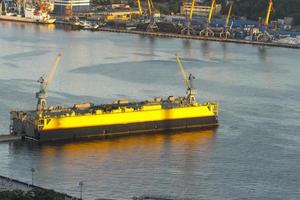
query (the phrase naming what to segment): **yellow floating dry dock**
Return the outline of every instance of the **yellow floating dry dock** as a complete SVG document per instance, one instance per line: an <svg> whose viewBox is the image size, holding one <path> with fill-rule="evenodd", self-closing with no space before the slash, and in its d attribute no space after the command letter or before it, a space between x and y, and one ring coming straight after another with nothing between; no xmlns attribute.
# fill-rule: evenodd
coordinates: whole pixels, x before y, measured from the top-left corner
<svg viewBox="0 0 300 200"><path fill-rule="evenodd" d="M192 88L191 81L193 78L192 74L187 78L178 55L177 56L177 61L187 87L187 96L183 97L177 97L171 96L166 99L158 98L140 102L129 102L126 100L119 100L114 103L110 104L95 105L91 103L80 103L68 108L56 107L48 107L46 101L46 92L50 83L53 78L55 70L60 60L60 55L57 59L50 72L47 80L40 78L41 88L37 94L38 102L36 110L30 111L11 111L11 134L31 138L42 141L64 139L87 137L124 134L182 129L191 129L218 126L218 121L217 117L218 111L218 104L214 102L198 103L195 97L197 92Z"/></svg>

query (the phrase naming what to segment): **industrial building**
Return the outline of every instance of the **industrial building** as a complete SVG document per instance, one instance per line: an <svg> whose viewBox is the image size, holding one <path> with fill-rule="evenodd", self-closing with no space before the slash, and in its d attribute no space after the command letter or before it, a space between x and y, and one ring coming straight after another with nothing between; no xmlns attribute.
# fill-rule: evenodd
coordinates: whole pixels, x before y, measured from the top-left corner
<svg viewBox="0 0 300 200"><path fill-rule="evenodd" d="M209 6L205 6L198 3L197 2L195 6L194 4L193 14L197 16L208 16L211 7ZM192 4L193 3L182 3L182 5L180 7L180 14L182 15L186 15L190 13L191 12ZM221 4L216 4L215 9L214 7L214 12L215 14L219 14L221 10L222 7Z"/></svg>
<svg viewBox="0 0 300 200"><path fill-rule="evenodd" d="M54 3L54 13L59 14L64 14L66 10L67 6L68 7L72 8L72 12L84 12L89 10L90 8L91 3L90 0L55 0Z"/></svg>

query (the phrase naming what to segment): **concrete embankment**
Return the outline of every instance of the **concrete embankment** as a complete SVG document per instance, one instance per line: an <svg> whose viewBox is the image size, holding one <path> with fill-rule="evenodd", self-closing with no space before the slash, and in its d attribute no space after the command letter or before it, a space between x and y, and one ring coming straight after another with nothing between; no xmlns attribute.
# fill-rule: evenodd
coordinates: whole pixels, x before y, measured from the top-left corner
<svg viewBox="0 0 300 200"><path fill-rule="evenodd" d="M300 49L300 45L286 44L279 43L265 42L255 41L236 39L225 38L211 37L195 36L189 35L185 35L170 33L150 32L131 30L119 29L105 28L101 28L99 29L100 31L113 32L124 33L137 34L146 36L157 37L177 38L184 39L201 40L210 41L223 42L230 43L234 43L245 44L263 46L280 47L287 48Z"/></svg>
<svg viewBox="0 0 300 200"><path fill-rule="evenodd" d="M0 192L2 191L6 191L21 190L25 192L27 192L34 189L38 189L44 191L48 191L49 189L44 188L34 185L27 183L14 179L13 179L3 176L0 175ZM79 198L75 197L62 193L55 192L58 194L63 195L65 200L79 200Z"/></svg>
<svg viewBox="0 0 300 200"><path fill-rule="evenodd" d="M21 137L20 136L6 135L0 135L0 144L1 142L5 142L16 141L21 140Z"/></svg>

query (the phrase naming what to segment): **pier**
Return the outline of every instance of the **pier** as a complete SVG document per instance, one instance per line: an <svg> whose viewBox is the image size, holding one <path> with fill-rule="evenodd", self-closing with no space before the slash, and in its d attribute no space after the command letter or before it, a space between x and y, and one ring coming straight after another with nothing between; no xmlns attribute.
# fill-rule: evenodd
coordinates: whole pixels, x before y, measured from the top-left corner
<svg viewBox="0 0 300 200"><path fill-rule="evenodd" d="M1 15L0 13L0 20L9 21L24 23L35 23L35 21L34 20L23 17L11 16L5 15Z"/></svg>
<svg viewBox="0 0 300 200"><path fill-rule="evenodd" d="M0 143L3 142L5 142L18 141L22 139L21 136L7 135L0 135Z"/></svg>
<svg viewBox="0 0 300 200"><path fill-rule="evenodd" d="M263 46L278 47L287 48L300 49L300 45L277 43L265 42L248 40L236 39L227 38L199 36L191 35L185 35L172 33L152 32L141 31L131 30L122 29L104 28L100 28L97 30L101 31L110 32L125 33L136 34L153 37L178 38L181 39L202 40L207 41L223 42L228 43L235 43L252 45Z"/></svg>

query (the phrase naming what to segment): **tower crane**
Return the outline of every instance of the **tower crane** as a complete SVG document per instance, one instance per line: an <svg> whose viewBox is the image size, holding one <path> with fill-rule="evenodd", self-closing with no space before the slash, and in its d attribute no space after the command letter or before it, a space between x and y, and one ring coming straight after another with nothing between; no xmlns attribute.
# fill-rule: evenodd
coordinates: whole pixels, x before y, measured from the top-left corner
<svg viewBox="0 0 300 200"><path fill-rule="evenodd" d="M193 28L192 29L191 24L193 16L195 5L195 0L192 0L191 5L191 7L189 15L186 20L186 22L185 27L181 30L181 34L185 34L190 35L195 32Z"/></svg>
<svg viewBox="0 0 300 200"><path fill-rule="evenodd" d="M192 84L192 80L196 78L190 73L188 78L184 70L180 57L178 53L176 53L176 61L180 70L181 74L183 78L186 89L186 94L187 94L186 98L189 104L194 105L196 102L196 98L197 92L194 88Z"/></svg>
<svg viewBox="0 0 300 200"><path fill-rule="evenodd" d="M270 18L271 13L273 9L273 0L269 0L269 2L266 15L264 22L264 27L262 28L264 28L263 32L258 35L257 38L258 41L262 41L267 42L272 40L273 39L272 35L269 34L268 29Z"/></svg>
<svg viewBox="0 0 300 200"><path fill-rule="evenodd" d="M212 23L211 22L213 11L213 10L216 6L216 0L212 0L212 1L209 14L208 19L208 24Z"/></svg>
<svg viewBox="0 0 300 200"><path fill-rule="evenodd" d="M210 25L213 13L214 8L215 10L216 4L216 0L212 0L210 8L210 11L208 16L206 28L200 31L200 36L214 36L214 32L210 29Z"/></svg>
<svg viewBox="0 0 300 200"><path fill-rule="evenodd" d="M143 12L141 5L141 4L140 0L137 0L138 7L139 11L139 15L142 16Z"/></svg>
<svg viewBox="0 0 300 200"><path fill-rule="evenodd" d="M221 33L220 36L223 37L227 38L231 35L230 31L231 27L229 27L230 18L232 13L232 10L234 2L232 1L230 1L229 4L229 9L227 14L224 28Z"/></svg>
<svg viewBox="0 0 300 200"><path fill-rule="evenodd" d="M265 26L267 27L269 25L270 15L273 9L273 0L269 0L269 3L267 13L265 20Z"/></svg>
<svg viewBox="0 0 300 200"><path fill-rule="evenodd" d="M232 13L233 3L235 2L231 1L230 4L230 5L226 19L226 22L225 27L227 28L229 24L230 18Z"/></svg>
<svg viewBox="0 0 300 200"><path fill-rule="evenodd" d="M148 9L149 15L150 16L152 16L152 7L153 9L152 5L153 7L152 0L147 0Z"/></svg>
<svg viewBox="0 0 300 200"><path fill-rule="evenodd" d="M46 98L47 97L47 93L49 86L53 80L59 64L61 60L61 54L58 54L55 61L50 70L47 77L41 76L38 81L39 84L40 82L40 88L39 92L36 93L36 98L38 99L36 109L38 111L42 111L48 109Z"/></svg>
<svg viewBox="0 0 300 200"><path fill-rule="evenodd" d="M146 31L149 32L154 32L159 30L158 24L157 26L154 16L155 12L154 6L152 0L147 0L148 9L149 13L149 17L150 21L148 26L147 27Z"/></svg>

